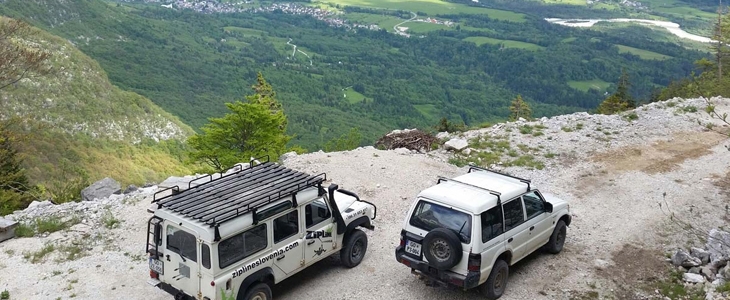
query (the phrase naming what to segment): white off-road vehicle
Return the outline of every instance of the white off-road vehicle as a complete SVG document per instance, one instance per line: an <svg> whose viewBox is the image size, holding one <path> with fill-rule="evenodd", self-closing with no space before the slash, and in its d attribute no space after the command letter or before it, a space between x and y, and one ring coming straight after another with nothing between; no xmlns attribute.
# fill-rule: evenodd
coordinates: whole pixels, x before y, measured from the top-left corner
<svg viewBox="0 0 730 300"><path fill-rule="evenodd" d="M250 166L218 177L206 176L207 182L192 187L192 180L185 191L176 186L157 192L170 194L159 198L153 196L154 216L149 219L146 250L149 254L150 283L181 299L217 300L221 299L264 300L272 299L272 286L328 256L339 253L342 264L348 267L355 267L361 262L367 249L367 236L358 226L374 230L372 220L376 218L376 206L360 199L357 195L331 184L326 192L322 185L327 179L324 173L313 176L269 162L254 165L253 160Z"/></svg>
<svg viewBox="0 0 730 300"><path fill-rule="evenodd" d="M395 253L397 261L411 268L411 272L430 283L455 287L465 290L478 287L488 299L500 298L507 286L509 267L540 248L556 254L562 250L566 235L566 228L571 222L568 203L531 187L529 180L490 170L472 166L466 174L450 179L439 177L437 184L420 192L408 212Z"/></svg>

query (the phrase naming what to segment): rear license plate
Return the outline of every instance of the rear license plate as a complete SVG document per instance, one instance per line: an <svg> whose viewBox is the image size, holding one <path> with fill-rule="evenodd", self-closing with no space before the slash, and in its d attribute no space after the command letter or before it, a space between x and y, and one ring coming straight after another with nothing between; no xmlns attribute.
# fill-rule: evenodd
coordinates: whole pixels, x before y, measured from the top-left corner
<svg viewBox="0 0 730 300"><path fill-rule="evenodd" d="M149 258L149 266L151 270L161 275L163 275L163 262L159 260L151 258Z"/></svg>
<svg viewBox="0 0 730 300"><path fill-rule="evenodd" d="M405 251L410 254L420 257L421 253L421 244L415 242L407 239L405 247Z"/></svg>

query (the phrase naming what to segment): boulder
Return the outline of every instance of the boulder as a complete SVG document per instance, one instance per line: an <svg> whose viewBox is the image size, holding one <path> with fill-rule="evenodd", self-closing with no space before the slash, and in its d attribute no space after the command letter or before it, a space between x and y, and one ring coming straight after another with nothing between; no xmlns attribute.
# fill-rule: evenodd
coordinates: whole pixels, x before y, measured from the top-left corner
<svg viewBox="0 0 730 300"><path fill-rule="evenodd" d="M41 208L53 205L54 204L47 200L45 201L40 201L42 202L36 201L32 201L28 206L28 208Z"/></svg>
<svg viewBox="0 0 730 300"><path fill-rule="evenodd" d="M596 259L593 263L595 268L599 270L602 270L607 268L610 266L610 262L600 259Z"/></svg>
<svg viewBox="0 0 730 300"><path fill-rule="evenodd" d="M460 151L468 146L468 142L464 139L454 138L445 143L444 146L446 150L449 150Z"/></svg>
<svg viewBox="0 0 730 300"><path fill-rule="evenodd" d="M697 258L690 256L686 251L682 250L678 250L671 258L672 264L675 266L681 266L687 268L697 267L701 265L701 260Z"/></svg>
<svg viewBox="0 0 730 300"><path fill-rule="evenodd" d="M123 194L129 194L138 190L139 189L136 185L132 184L131 184L124 190Z"/></svg>
<svg viewBox="0 0 730 300"><path fill-rule="evenodd" d="M448 132L438 132L435 137L440 140L443 140L451 137L450 133Z"/></svg>
<svg viewBox="0 0 730 300"><path fill-rule="evenodd" d="M705 281L705 277L701 275L697 274L688 273L684 273L683 275L683 279L685 282L694 283L704 283Z"/></svg>
<svg viewBox="0 0 730 300"><path fill-rule="evenodd" d="M0 242L10 239L14 237L15 237L15 227L17 227L17 222L12 220L6 219L0 217Z"/></svg>
<svg viewBox="0 0 730 300"><path fill-rule="evenodd" d="M707 239L706 248L710 255L710 259L712 262L723 259L727 260L730 256L730 233L716 229L712 229L709 234Z"/></svg>
<svg viewBox="0 0 730 300"><path fill-rule="evenodd" d="M289 151L291 152L284 153L284 154L280 156L279 160L283 162L288 159L292 157L296 157L298 154L294 151Z"/></svg>
<svg viewBox="0 0 730 300"><path fill-rule="evenodd" d="M718 275L722 276L726 281L730 281L730 265L728 265L723 268L723 269L718 272Z"/></svg>
<svg viewBox="0 0 730 300"><path fill-rule="evenodd" d="M700 269L701 271L700 267L694 267L690 268L687 272L687 273L696 274L700 274Z"/></svg>
<svg viewBox="0 0 730 300"><path fill-rule="evenodd" d="M708 264L710 261L710 253L707 251L703 249L695 247L690 248L690 255L701 260L702 264Z"/></svg>
<svg viewBox="0 0 730 300"><path fill-rule="evenodd" d="M113 194L121 193L121 187L120 183L115 180L111 178L107 177L94 183L81 191L82 201L93 201L96 199L102 199L108 197Z"/></svg>
<svg viewBox="0 0 730 300"><path fill-rule="evenodd" d="M471 149L473 148L467 148L463 150L462 153L466 155L470 155L473 150Z"/></svg>
<svg viewBox="0 0 730 300"><path fill-rule="evenodd" d="M187 189L189 185L190 181L194 180L197 176L187 176L183 177L171 176L159 184L158 183L158 187L163 189L168 188L175 186L179 187L180 191ZM198 181L194 182L194 184L199 184L205 182L203 179Z"/></svg>

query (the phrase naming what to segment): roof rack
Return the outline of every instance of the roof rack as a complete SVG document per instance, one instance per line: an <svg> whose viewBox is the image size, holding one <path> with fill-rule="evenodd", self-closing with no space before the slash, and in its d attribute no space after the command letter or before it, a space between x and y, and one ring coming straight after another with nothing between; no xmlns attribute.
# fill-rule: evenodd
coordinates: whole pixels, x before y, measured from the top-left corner
<svg viewBox="0 0 730 300"><path fill-rule="evenodd" d="M439 184L443 181L449 181L469 186L481 189L487 191L491 194L497 197L498 202L496 203L501 203L501 193L496 191L475 185L452 179L440 176L438 176L438 179L437 184Z"/></svg>
<svg viewBox="0 0 730 300"><path fill-rule="evenodd" d="M258 208L283 198L292 197L292 204L296 205L296 196L297 192L313 187L318 187L320 192L324 191L322 184L326 179L326 173L311 175L281 166L268 161L257 165L231 173L182 191L154 200L158 205L158 209L163 207L216 228L216 236L218 236L217 229L219 225L249 212L254 212Z"/></svg>
<svg viewBox="0 0 730 300"><path fill-rule="evenodd" d="M489 172L494 173L511 178L516 179L523 183L527 184L527 191L530 191L530 186L531 180L522 178L504 173L484 168L472 165L468 165L470 166L468 173L470 173L474 170Z"/></svg>

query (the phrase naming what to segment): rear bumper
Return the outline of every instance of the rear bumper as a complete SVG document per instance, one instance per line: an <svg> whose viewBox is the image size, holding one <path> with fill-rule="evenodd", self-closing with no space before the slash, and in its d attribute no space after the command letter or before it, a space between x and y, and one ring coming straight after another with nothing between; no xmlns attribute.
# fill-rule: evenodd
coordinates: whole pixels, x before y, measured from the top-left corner
<svg viewBox="0 0 730 300"><path fill-rule="evenodd" d="M159 288L173 296L175 300L196 300L194 299L196 298L186 294L182 291L168 284L163 282L159 282L155 287Z"/></svg>
<svg viewBox="0 0 730 300"><path fill-rule="evenodd" d="M415 259L406 254L402 246L398 246L395 252L397 261L411 268L413 273L426 277L431 281L438 283L445 286L455 287L461 289L466 290L479 286L480 272L468 272L466 276L446 270L439 270L431 266L425 261Z"/></svg>

